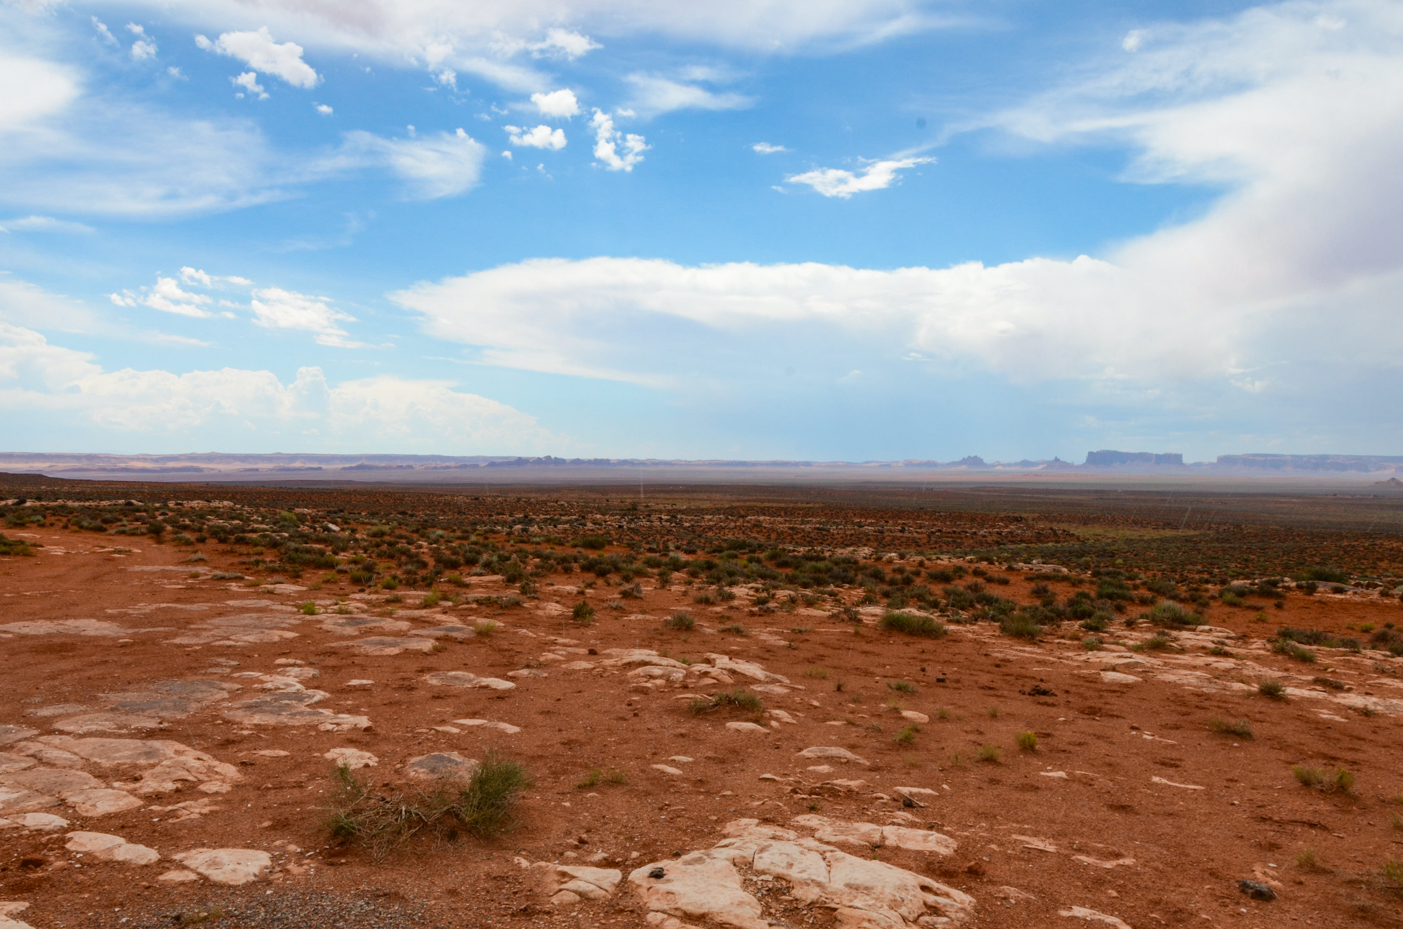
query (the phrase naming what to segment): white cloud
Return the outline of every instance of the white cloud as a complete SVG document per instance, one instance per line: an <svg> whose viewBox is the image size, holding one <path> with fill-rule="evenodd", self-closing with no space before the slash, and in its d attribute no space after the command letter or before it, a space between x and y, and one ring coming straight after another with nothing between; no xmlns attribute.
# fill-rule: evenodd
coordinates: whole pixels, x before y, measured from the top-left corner
<svg viewBox="0 0 1403 929"><path fill-rule="evenodd" d="M579 114L580 110L576 96L570 89L561 89L548 93L535 93L531 95L531 100L536 106L540 114L549 118L569 118Z"/></svg>
<svg viewBox="0 0 1403 929"><path fill-rule="evenodd" d="M612 117L596 108L590 124L596 135L596 144L593 151L594 157L609 170L630 172L634 166L643 160L643 152L650 148L643 136L635 134L625 135L615 128Z"/></svg>
<svg viewBox="0 0 1403 929"><path fill-rule="evenodd" d="M1124 50L1130 52L1135 52L1139 50L1145 38L1145 31L1141 29L1135 29L1128 32L1122 41L1121 45Z"/></svg>
<svg viewBox="0 0 1403 929"><path fill-rule="evenodd" d="M752 148L755 152L762 154L768 154L788 152L788 148L782 145L775 145L764 142L760 142L753 145Z"/></svg>
<svg viewBox="0 0 1403 929"><path fill-rule="evenodd" d="M320 104L314 104L314 107L317 113L324 116L328 116L333 115L333 109L330 105Z"/></svg>
<svg viewBox="0 0 1403 929"><path fill-rule="evenodd" d="M526 46L537 56L563 57L572 61L595 49L603 47L588 36L570 30L559 28L552 28L547 31L546 39Z"/></svg>
<svg viewBox="0 0 1403 929"><path fill-rule="evenodd" d="M33 58L8 55L0 48L0 133L24 129L34 129L38 123L65 110L80 95L78 80L70 69L51 62Z"/></svg>
<svg viewBox="0 0 1403 929"><path fill-rule="evenodd" d="M156 56L158 49L154 40L147 36L143 27L134 23L128 23L126 29L137 37L130 49L131 57L137 61L147 60Z"/></svg>
<svg viewBox="0 0 1403 929"><path fill-rule="evenodd" d="M0 232L20 232L31 231L76 234L93 234L96 230L92 227L82 223L60 220L47 216L32 215L8 220L0 220Z"/></svg>
<svg viewBox="0 0 1403 929"><path fill-rule="evenodd" d="M839 169L818 169L788 177L785 182L807 185L826 197L850 198L853 194L888 188L898 180L898 172L920 165L934 162L935 158L923 157L913 157L900 159L882 160L871 163L857 173Z"/></svg>
<svg viewBox="0 0 1403 929"><path fill-rule="evenodd" d="M110 294L109 298L115 305L129 307L144 306L164 312L195 318L209 318L214 315L204 308L213 302L208 295L192 293L182 290L180 285L174 278L158 276L155 286L134 291L128 290ZM194 281L187 277L187 283L198 283L198 279Z"/></svg>
<svg viewBox="0 0 1403 929"><path fill-rule="evenodd" d="M302 442L344 444L360 450L393 442L397 449L455 454L537 454L558 449L568 441L543 429L532 416L482 396L457 391L451 381L409 379L386 376L344 381L332 387L319 367L299 367L294 381L285 384L271 371L228 368L179 374L163 370L104 370L91 354L54 345L33 330L0 322L0 407L13 422L20 416L77 417L108 430L152 436L182 434L201 429L227 443L235 433L300 436Z"/></svg>
<svg viewBox="0 0 1403 929"><path fill-rule="evenodd" d="M327 171L372 164L384 165L406 182L407 195L415 199L434 199L464 194L478 184L487 149L460 128L454 133L442 132L434 135L404 139L386 139L361 130L346 134L342 150L322 166Z"/></svg>
<svg viewBox="0 0 1403 929"><path fill-rule="evenodd" d="M531 129L527 130L512 126L503 126L509 134L511 144L520 147L532 147L553 150L563 149L568 144L563 130L557 128L553 130L549 126L539 125Z"/></svg>
<svg viewBox="0 0 1403 929"><path fill-rule="evenodd" d="M195 37L198 47L241 60L255 71L275 76L295 87L310 89L322 80L315 70L302 59L304 49L294 42L276 43L266 26L254 31L230 32L221 34L214 43L202 35Z"/></svg>
<svg viewBox="0 0 1403 929"><path fill-rule="evenodd" d="M696 85L676 81L656 75L633 73L626 78L633 88L630 107L646 117L659 115L667 112L684 109L725 110L742 109L751 106L754 102L752 98L733 92L717 93Z"/></svg>
<svg viewBox="0 0 1403 929"><path fill-rule="evenodd" d="M355 321L353 317L331 307L327 298L310 296L273 287L254 290L250 304L257 324L266 328L299 330L314 333L318 344L335 347L364 347L364 343L350 341L346 332L337 323Z"/></svg>
<svg viewBox="0 0 1403 929"><path fill-rule="evenodd" d="M84 303L64 296L52 294L30 283L12 278L8 272L0 272L0 320L19 326L41 329L83 333L91 335L104 334L102 322Z"/></svg>
<svg viewBox="0 0 1403 929"><path fill-rule="evenodd" d="M119 45L119 42L106 25L95 16L91 16L91 22L96 32L109 44L115 46Z"/></svg>
<svg viewBox="0 0 1403 929"><path fill-rule="evenodd" d="M257 74L253 72L244 72L231 79L231 83L244 88L246 93L259 99L268 99L268 95L263 86L257 83ZM243 97L245 93L238 93L236 96Z"/></svg>

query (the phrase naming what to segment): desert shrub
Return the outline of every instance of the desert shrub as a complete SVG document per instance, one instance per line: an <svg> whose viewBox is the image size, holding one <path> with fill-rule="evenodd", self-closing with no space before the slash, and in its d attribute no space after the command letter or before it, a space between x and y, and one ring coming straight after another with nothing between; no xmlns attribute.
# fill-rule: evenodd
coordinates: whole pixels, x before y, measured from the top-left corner
<svg viewBox="0 0 1403 929"><path fill-rule="evenodd" d="M718 632L744 636L748 636L748 630L742 624L736 623L732 623L723 625L718 628Z"/></svg>
<svg viewBox="0 0 1403 929"><path fill-rule="evenodd" d="M1272 652L1306 663L1313 663L1316 659L1315 653L1290 639L1278 638L1271 643Z"/></svg>
<svg viewBox="0 0 1403 929"><path fill-rule="evenodd" d="M1021 750L1030 751L1035 751L1038 743L1038 738L1035 732L1031 731L1025 731L1018 734L1016 738L1016 743Z"/></svg>
<svg viewBox="0 0 1403 929"><path fill-rule="evenodd" d="M626 599L642 599L644 595L640 584L636 583L622 588L619 592L620 597Z"/></svg>
<svg viewBox="0 0 1403 929"><path fill-rule="evenodd" d="M1089 651L1094 651L1101 650L1103 646L1103 642L1099 637L1093 636L1087 636L1082 641L1083 648Z"/></svg>
<svg viewBox="0 0 1403 929"><path fill-rule="evenodd" d="M1339 648L1354 651L1360 651L1362 646L1358 640L1352 637L1340 637L1321 630L1305 629L1300 629L1288 626L1279 628L1277 634L1279 639L1292 641L1305 645L1310 645L1329 648Z"/></svg>
<svg viewBox="0 0 1403 929"><path fill-rule="evenodd" d="M573 545L580 548L597 551L605 549L608 545L609 541L607 537L600 535L584 535L574 540Z"/></svg>
<svg viewBox="0 0 1403 929"><path fill-rule="evenodd" d="M1281 681L1273 680L1264 680L1258 683L1258 692L1264 696L1274 699L1283 700L1286 698L1286 690L1285 686Z"/></svg>
<svg viewBox="0 0 1403 929"><path fill-rule="evenodd" d="M1396 896L1403 897L1403 860L1390 858L1379 868L1378 879L1381 887L1388 892Z"/></svg>
<svg viewBox="0 0 1403 929"><path fill-rule="evenodd" d="M1098 612L1080 622L1080 627L1084 630L1090 632L1104 632L1109 626L1112 617L1108 614Z"/></svg>
<svg viewBox="0 0 1403 929"><path fill-rule="evenodd" d="M573 620L584 625L589 625L593 623L595 612L594 607L586 601L582 601L576 604L572 611L572 616Z"/></svg>
<svg viewBox="0 0 1403 929"><path fill-rule="evenodd" d="M1388 651L1395 656L1403 656L1403 635L1391 628L1385 628L1377 631L1370 637L1370 643L1377 648Z"/></svg>
<svg viewBox="0 0 1403 929"><path fill-rule="evenodd" d="M1201 617L1197 614L1190 611L1178 603L1167 600L1162 600L1145 613L1142 618L1155 625L1172 628L1179 628L1201 624Z"/></svg>
<svg viewBox="0 0 1403 929"><path fill-rule="evenodd" d="M889 681L887 685L890 690L905 694L914 694L918 691L916 685L910 682L902 680Z"/></svg>
<svg viewBox="0 0 1403 929"><path fill-rule="evenodd" d="M896 611L890 611L884 614L879 624L882 629L903 633L907 635L935 638L943 637L948 633L944 624L928 616Z"/></svg>
<svg viewBox="0 0 1403 929"><path fill-rule="evenodd" d="M497 629L499 624L495 621L491 620L479 620L474 625L474 631L477 636L488 637L492 635Z"/></svg>
<svg viewBox="0 0 1403 929"><path fill-rule="evenodd" d="M763 703L759 697L747 691L737 689L732 691L716 693L707 698L696 698L689 705L691 712L698 715L725 710L738 710L758 715L763 709Z"/></svg>
<svg viewBox="0 0 1403 929"><path fill-rule="evenodd" d="M576 788L581 790L594 788L602 784L612 786L622 786L627 784L627 777L625 773L615 768L604 768L596 767L591 769L575 784Z"/></svg>
<svg viewBox="0 0 1403 929"><path fill-rule="evenodd" d="M1327 792L1349 792L1354 788L1355 776L1346 769L1340 768L1332 772L1303 765L1294 765L1292 769L1293 776L1303 786Z"/></svg>
<svg viewBox="0 0 1403 929"><path fill-rule="evenodd" d="M1208 723L1210 729L1215 733L1249 740L1254 738L1253 730L1247 720L1229 721L1215 716Z"/></svg>
<svg viewBox="0 0 1403 929"><path fill-rule="evenodd" d="M1308 581L1322 582L1336 584L1348 584L1349 576L1344 572L1334 568L1315 566L1307 569L1297 579Z"/></svg>
<svg viewBox="0 0 1403 929"><path fill-rule="evenodd" d="M898 744L908 745L915 741L915 737L920 731L920 727L913 723L900 730L895 734L894 739Z"/></svg>
<svg viewBox="0 0 1403 929"><path fill-rule="evenodd" d="M1139 644L1138 648L1142 650L1153 651L1171 650L1177 647L1172 637L1163 631L1159 631Z"/></svg>
<svg viewBox="0 0 1403 929"><path fill-rule="evenodd" d="M665 628L682 631L689 631L695 629L695 620L690 614L684 611L678 611L663 621Z"/></svg>
<svg viewBox="0 0 1403 929"><path fill-rule="evenodd" d="M1332 690L1343 691L1347 689L1346 682L1339 680L1321 676L1317 676L1312 679L1314 683Z"/></svg>
<svg viewBox="0 0 1403 929"><path fill-rule="evenodd" d="M466 782L443 780L421 789L381 792L357 777L346 765L338 766L334 774L334 791L327 810L326 827L334 839L365 847L378 862L410 840L422 836L450 842L465 834L487 839L511 827L515 805L520 793L531 786L532 780L522 764L489 752Z"/></svg>
<svg viewBox="0 0 1403 929"><path fill-rule="evenodd" d="M1018 638L1023 638L1033 640L1037 639L1042 633L1042 627L1034 620L1026 614L1021 612L1006 616L1000 622L1000 630L1003 634Z"/></svg>
<svg viewBox="0 0 1403 929"><path fill-rule="evenodd" d="M993 764L1001 763L1001 750L999 746L988 744L980 746L976 753L976 758L979 762Z"/></svg>

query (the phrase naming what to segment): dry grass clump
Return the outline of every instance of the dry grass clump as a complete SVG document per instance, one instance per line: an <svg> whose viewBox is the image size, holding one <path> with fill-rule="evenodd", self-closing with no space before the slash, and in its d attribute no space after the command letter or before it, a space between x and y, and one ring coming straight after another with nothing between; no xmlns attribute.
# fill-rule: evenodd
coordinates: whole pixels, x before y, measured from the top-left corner
<svg viewBox="0 0 1403 929"><path fill-rule="evenodd" d="M1215 733L1249 740L1254 738L1253 730L1247 720L1229 721L1215 716L1208 723L1210 729Z"/></svg>
<svg viewBox="0 0 1403 929"><path fill-rule="evenodd" d="M763 703L759 697L747 691L737 689L732 691L717 693L708 698L695 698L689 705L691 712L698 715L730 709L745 711L757 715L763 711Z"/></svg>
<svg viewBox="0 0 1403 929"><path fill-rule="evenodd" d="M1332 773L1328 771L1303 765L1294 765L1292 769L1293 776L1303 786L1327 792L1350 792L1355 785L1355 776L1344 768L1337 769Z"/></svg>
<svg viewBox="0 0 1403 929"><path fill-rule="evenodd" d="M622 771L611 767L607 769L596 767L587 772L575 785L577 789L590 789L603 784L613 786L625 786L628 782L626 774Z"/></svg>
<svg viewBox="0 0 1403 929"><path fill-rule="evenodd" d="M695 619L688 613L684 611L678 611L663 621L664 626L669 629L683 631L692 631L695 627Z"/></svg>
<svg viewBox="0 0 1403 929"><path fill-rule="evenodd" d="M416 837L430 837L437 841L452 842L464 834L485 840L506 831L513 822L515 805L520 793L531 786L532 780L522 763L488 753L467 782L443 779L423 788L405 789L383 793L359 778L345 765L338 766L334 774L335 789L327 810L326 827L334 839L366 848L378 862Z"/></svg>
<svg viewBox="0 0 1403 929"><path fill-rule="evenodd" d="M1018 734L1016 738L1016 743L1021 750L1028 751L1036 751L1038 743L1038 738L1035 732L1031 731L1025 731Z"/></svg>
<svg viewBox="0 0 1403 929"><path fill-rule="evenodd" d="M1285 686L1281 681L1275 680L1264 680L1259 683L1257 688L1259 693L1271 699L1286 700L1286 690Z"/></svg>
<svg viewBox="0 0 1403 929"><path fill-rule="evenodd" d="M885 630L900 632L908 635L935 638L944 637L947 633L946 626L931 617L898 611L889 611L883 615L879 623L880 627Z"/></svg>

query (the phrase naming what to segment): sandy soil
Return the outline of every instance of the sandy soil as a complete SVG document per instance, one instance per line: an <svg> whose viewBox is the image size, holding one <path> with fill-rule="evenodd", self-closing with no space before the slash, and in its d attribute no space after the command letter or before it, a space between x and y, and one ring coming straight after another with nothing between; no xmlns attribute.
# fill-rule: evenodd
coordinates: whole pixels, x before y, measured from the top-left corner
<svg viewBox="0 0 1403 929"><path fill-rule="evenodd" d="M212 574L239 571L239 556L201 545L209 561L189 565L190 547L126 540L49 528L9 534L44 544L35 557L0 557L0 728L0 817L17 818L31 789L32 809L68 821L51 832L15 824L0 830L0 902L0 916L35 926L256 925L645 926L645 907L626 882L606 899L554 905L531 861L630 869L718 844L726 823L746 817L783 827L810 813L845 822L902 823L954 839L949 856L885 846L847 850L922 874L974 897L974 927L1109 925L1241 927L1403 925L1403 901L1377 877L1384 861L1403 858L1403 662L1382 652L1322 649L1311 666L1271 653L1264 644L1280 624L1336 631L1403 620L1398 600L1290 592L1268 618L1213 604L1205 631L1176 634L1181 651L1133 652L1154 630L1113 628L1102 651L1085 650L1081 631L1032 643L1001 636L994 624L953 625L944 639L912 638L878 629L881 608L866 608L857 626L810 607L760 614L744 587L733 602L699 607L678 574L669 590L643 580L643 598L622 600L605 582L581 593L581 574L541 579L539 597L509 609L467 604L417 608L425 591L364 592L349 584L252 586ZM330 841L324 825L335 749L356 749L377 759L360 773L387 787L405 783L410 759L441 751L478 759L491 749L523 761L534 776L514 830L499 839L405 848L381 862ZM205 754L167 784L150 762L105 764L71 751L85 739L165 740ZM174 856L211 847L266 851L268 864L251 883L229 888L196 874ZM680 682L642 675L620 648L721 668L737 658L780 678L683 673ZM149 865L107 860L66 848L74 831L115 835L161 856ZM759 896L775 926L834 926L833 908L804 905L780 889ZM762 714L692 714L687 697L743 687L763 699ZM1353 789L1328 793L1296 782L1294 764L1351 772ZM430 682L441 671L485 678L513 683L511 690ZM867 762L834 763L798 754L811 746L844 748ZM34 771L87 773L95 787L32 780ZM298 712L272 723L252 714L287 694ZM131 807L94 814L102 799L82 790L123 791ZM1030 580L1014 571L1001 595L1031 603ZM468 594L511 593L498 577L472 577ZM692 632L665 629L661 620L682 608L698 619ZM1254 738L1215 733L1213 719L1249 722ZM1242 893L1238 880L1266 883L1278 897L1265 903ZM1288 699L1270 700L1255 690L1260 679L1283 680ZM570 609L583 599L596 607L592 626L574 622ZM928 717L902 743L903 711ZM903 803L898 786L932 791ZM1017 747L1022 732L1037 734L1035 751ZM597 767L599 784L577 786Z"/></svg>

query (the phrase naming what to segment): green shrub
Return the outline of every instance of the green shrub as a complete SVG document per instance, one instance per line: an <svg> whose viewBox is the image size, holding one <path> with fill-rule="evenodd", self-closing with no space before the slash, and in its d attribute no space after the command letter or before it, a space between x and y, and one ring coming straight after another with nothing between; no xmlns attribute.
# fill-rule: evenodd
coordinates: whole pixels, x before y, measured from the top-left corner
<svg viewBox="0 0 1403 929"><path fill-rule="evenodd" d="M994 764L1000 763L1001 759L1001 750L999 746L988 744L980 746L976 753L976 757L979 762Z"/></svg>
<svg viewBox="0 0 1403 929"><path fill-rule="evenodd" d="M895 734L894 739L897 743L904 745L908 745L915 741L915 737L920 731L920 727L913 723L903 728Z"/></svg>
<svg viewBox="0 0 1403 929"><path fill-rule="evenodd" d="M678 611L663 621L663 625L669 629L683 631L692 631L695 627L695 620L690 614L684 611Z"/></svg>
<svg viewBox="0 0 1403 929"><path fill-rule="evenodd" d="M1031 731L1025 731L1018 734L1016 738L1016 743L1021 750L1030 751L1035 751L1038 743L1038 738L1035 732Z"/></svg>
<svg viewBox="0 0 1403 929"><path fill-rule="evenodd" d="M605 549L608 545L609 541L607 537L600 535L585 535L576 539L572 544L577 547L597 551Z"/></svg>
<svg viewBox="0 0 1403 929"><path fill-rule="evenodd" d="M1000 629L1003 634L1018 638L1033 640L1039 638L1042 632L1042 627L1034 620L1023 613L1014 613L1003 618L1000 622Z"/></svg>
<svg viewBox="0 0 1403 929"><path fill-rule="evenodd" d="M1258 683L1258 692L1264 696L1274 699L1282 700L1286 699L1286 690L1285 686L1282 682L1275 680L1264 680Z"/></svg>
<svg viewBox="0 0 1403 929"><path fill-rule="evenodd" d="M734 634L741 636L748 636L748 630L742 625L738 623L730 623L719 627L718 631L722 633Z"/></svg>
<svg viewBox="0 0 1403 929"><path fill-rule="evenodd" d="M879 624L882 629L903 633L908 635L935 638L944 637L948 631L944 624L931 617L904 612L890 611L884 614Z"/></svg>
<svg viewBox="0 0 1403 929"><path fill-rule="evenodd" d="M627 784L627 777L625 773L615 768L603 768L597 767L591 769L575 784L576 788L581 790L594 788L602 784L613 786L623 786Z"/></svg>
<svg viewBox="0 0 1403 929"><path fill-rule="evenodd" d="M1214 716L1208 723L1210 729L1216 733L1249 740L1254 738L1254 733L1248 721L1244 719L1232 722Z"/></svg>
<svg viewBox="0 0 1403 929"><path fill-rule="evenodd" d="M1198 625L1202 624L1202 618L1197 614L1192 612L1180 604L1169 600L1161 600L1141 617L1156 626L1172 628L1179 628Z"/></svg>
<svg viewBox="0 0 1403 929"><path fill-rule="evenodd" d="M1316 654L1310 650L1291 640L1278 638L1271 643L1272 652L1306 663L1313 663L1316 659Z"/></svg>
<svg viewBox="0 0 1403 929"><path fill-rule="evenodd" d="M572 616L573 620L583 625L591 625L594 619L595 611L594 607L586 601L581 601L572 609Z"/></svg>
<svg viewBox="0 0 1403 929"><path fill-rule="evenodd" d="M916 684L903 680L888 681L888 688L899 693L910 695L917 692Z"/></svg>
<svg viewBox="0 0 1403 929"><path fill-rule="evenodd" d="M724 710L739 710L759 715L763 709L763 703L759 697L747 691L738 689L731 691L714 694L708 698L696 698L688 705L692 712L699 715Z"/></svg>

